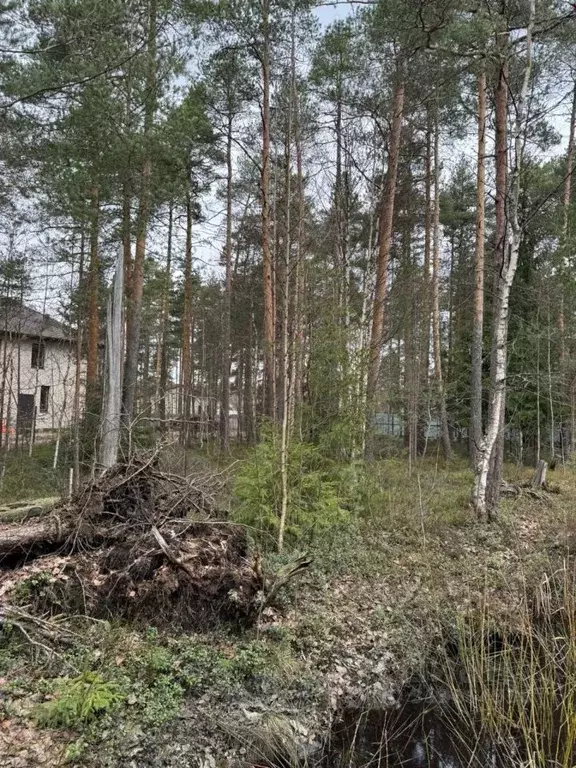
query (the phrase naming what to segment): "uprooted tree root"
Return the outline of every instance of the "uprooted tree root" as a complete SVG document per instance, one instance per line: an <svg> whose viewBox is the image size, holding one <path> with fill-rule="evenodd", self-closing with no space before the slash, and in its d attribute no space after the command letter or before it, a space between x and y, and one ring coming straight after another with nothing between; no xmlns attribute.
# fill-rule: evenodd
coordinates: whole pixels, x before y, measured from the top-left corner
<svg viewBox="0 0 576 768"><path fill-rule="evenodd" d="M23 524L0 524L0 604L19 601L38 613L83 614L100 618L117 617L182 627L197 627L220 620L249 622L257 616L265 599L265 586L258 559L250 556L245 530L219 516L216 500L221 482L219 476L182 478L162 472L153 457L117 465L86 486L71 499L54 508L48 517Z"/></svg>

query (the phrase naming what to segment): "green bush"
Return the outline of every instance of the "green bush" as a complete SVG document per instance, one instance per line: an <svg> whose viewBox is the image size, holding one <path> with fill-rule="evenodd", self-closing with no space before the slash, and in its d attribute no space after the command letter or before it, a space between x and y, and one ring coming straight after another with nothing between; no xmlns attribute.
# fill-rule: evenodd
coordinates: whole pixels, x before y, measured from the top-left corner
<svg viewBox="0 0 576 768"><path fill-rule="evenodd" d="M41 725L49 727L73 727L87 723L96 716L110 710L118 703L123 700L124 696L116 683L107 681L97 673L86 671L74 678L60 678L54 681L53 686L54 697L38 706L35 713L37 722Z"/></svg>
<svg viewBox="0 0 576 768"><path fill-rule="evenodd" d="M348 513L342 507L335 482L330 471L331 467L317 447L305 443L295 442L290 445L288 460L288 515L285 535L287 540L311 539L319 532L344 523L348 520ZM236 503L233 514L236 521L250 526L262 535L264 543L272 544L276 539L280 521L282 492L281 480L280 439L271 431L252 451L250 456L237 473L235 488Z"/></svg>

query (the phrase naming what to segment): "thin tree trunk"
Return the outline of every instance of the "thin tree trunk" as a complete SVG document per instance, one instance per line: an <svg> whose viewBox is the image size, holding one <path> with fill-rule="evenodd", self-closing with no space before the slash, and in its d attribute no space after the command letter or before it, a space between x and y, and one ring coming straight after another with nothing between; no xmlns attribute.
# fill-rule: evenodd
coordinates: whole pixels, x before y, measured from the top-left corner
<svg viewBox="0 0 576 768"><path fill-rule="evenodd" d="M123 247L119 247L112 294L109 299L107 325L107 378L103 408L102 429L102 436L100 448L100 464L103 470L113 466L117 461L121 430L122 380L122 339L124 279Z"/></svg>
<svg viewBox="0 0 576 768"><path fill-rule="evenodd" d="M538 304L537 306L536 319L537 330L536 341L536 412L537 420L536 424L537 428L536 462L539 462L541 454L541 439L540 410L540 401L541 403L540 392L541 387L540 380L540 367L541 357L540 350L541 346L540 341L540 309Z"/></svg>
<svg viewBox="0 0 576 768"><path fill-rule="evenodd" d="M262 116L261 190L261 211L264 300L264 392L263 402L264 414L273 420L276 415L276 378L275 361L276 331L273 278L274 273L270 243L270 204L269 200L270 190L269 176L270 156L270 37L269 22L270 0L262 0L262 17L263 45L261 55L262 83L263 87Z"/></svg>
<svg viewBox="0 0 576 768"><path fill-rule="evenodd" d="M566 249L569 245L571 240L569 225L572 191L572 184L574 160L574 150L576 127L576 81L574 81L572 108L571 112L567 158L567 164L562 201L563 211L562 244ZM561 387L562 394L570 403L572 399L572 387L567 386L567 367L566 346L564 285L562 280L559 286L559 309L557 321L559 340L559 356ZM565 424L560 423L562 433L566 431ZM571 453L572 438L567 450Z"/></svg>
<svg viewBox="0 0 576 768"><path fill-rule="evenodd" d="M166 420L167 415L166 402L168 383L168 378L169 356L168 352L169 340L169 311L171 280L172 256L173 222L173 204L171 200L169 204L168 235L165 271L163 288L161 326L161 342L159 386L158 411L161 422L161 426L162 430L167 431L168 427Z"/></svg>
<svg viewBox="0 0 576 768"><path fill-rule="evenodd" d="M550 296L548 296L547 331L547 363L548 385L549 415L550 438L549 442L550 452L550 461L554 463L555 455L555 430L556 432L554 407L553 386L552 363L552 341L551 337L552 333L551 323Z"/></svg>
<svg viewBox="0 0 576 768"><path fill-rule="evenodd" d="M439 180L440 176L439 143L439 132L438 115L436 106L436 120L434 138L434 216L433 249L432 290L432 314L434 361L434 370L440 411L441 431L441 437L444 457L447 461L451 459L451 449L445 392L442 371L440 321L440 293L439 289L440 279L440 189Z"/></svg>
<svg viewBox="0 0 576 768"><path fill-rule="evenodd" d="M284 196L285 200L284 243L284 267L282 329L282 410L280 457L281 493L281 509L278 536L278 550L282 551L283 547L289 502L288 473L289 451L289 399L290 387L289 383L290 367L289 327L290 315L290 300L291 240L291 150L293 117L292 113L293 103L293 83L290 85L284 155L285 173ZM291 27L291 60L294 67L295 55L295 20L293 12Z"/></svg>
<svg viewBox="0 0 576 768"><path fill-rule="evenodd" d="M494 448L491 452L491 462L487 483L487 498L488 510L496 510L499 503L505 447L505 415L506 387L499 387L497 380L499 367L498 350L499 319L501 312L499 305L501 291L499 289L504 266L508 225L506 206L506 199L508 191L508 156L507 133L508 105L508 33L499 41L501 60L495 96L495 149L496 171L496 193L495 198L496 220L493 289L491 371L491 389L495 391L501 389L498 400L500 404L499 411L500 420Z"/></svg>
<svg viewBox="0 0 576 768"><path fill-rule="evenodd" d="M181 375L182 406L181 413L182 424L181 439L182 445L188 445L190 440L191 395L192 375L192 359L191 355L192 329L193 320L192 315L192 205L191 194L189 189L186 194L186 236L184 266L184 300L181 345L182 352Z"/></svg>
<svg viewBox="0 0 576 768"><path fill-rule="evenodd" d="M73 460L73 489L78 490L80 483L80 436L81 414L81 387L83 354L82 356L83 342L83 329L85 313L85 307L79 304L77 317L75 371L74 391L73 402L74 415ZM84 267L84 262L85 238L84 229L82 229L81 236L79 265L78 272L78 284L81 285L83 279Z"/></svg>
<svg viewBox="0 0 576 768"><path fill-rule="evenodd" d="M230 429L230 382L231 360L231 317L232 295L232 213L233 172L232 165L233 117L231 111L228 116L227 129L226 156L227 178L226 201L226 232L225 255L225 286L222 337L222 388L220 422L220 433L221 451L229 451Z"/></svg>
<svg viewBox="0 0 576 768"><path fill-rule="evenodd" d="M535 14L535 0L529 0L529 18L527 26L525 64L521 91L516 102L516 117L513 130L514 148L514 162L510 187L509 203L506 207L510 228L510 234L503 253L502 268L498 276L496 305L498 313L494 320L495 329L494 338L494 375L491 382L490 405L486 432L482 441L478 463L476 469L473 499L476 512L479 518L495 514L497 507L492 506L494 498L499 499L499 487L496 494L491 494L489 506L487 489L492 459L501 429L503 412L505 403L507 364L507 349L510 293L517 267L522 232L519 217L524 142L527 128L527 108L532 68L532 42ZM494 467L490 482L494 482L494 477L500 479L502 470L502 455L497 459L501 465Z"/></svg>
<svg viewBox="0 0 576 768"><path fill-rule="evenodd" d="M477 140L476 231L474 265L474 285L472 347L471 354L471 403L470 426L470 453L473 467L478 461L478 451L482 438L482 371L483 349L484 307L484 265L485 233L485 165L486 143L486 76L483 71L478 77L478 135Z"/></svg>
<svg viewBox="0 0 576 768"><path fill-rule="evenodd" d="M124 267L124 288L126 295L126 302L130 299L131 283L132 259L131 248L132 224L131 220L132 214L132 202L130 181L126 178L123 183L122 198L122 238L124 254L123 253Z"/></svg>
<svg viewBox="0 0 576 768"><path fill-rule="evenodd" d="M248 322L248 329L245 372L244 409L245 419L246 442L253 445L256 441L256 430L254 374L254 360L255 356L254 345L254 310L252 305L251 307Z"/></svg>
<svg viewBox="0 0 576 768"><path fill-rule="evenodd" d="M574 160L575 135L576 131L576 80L573 89L573 96L571 116L570 121L569 138L567 156L567 163L562 202L563 206L563 237L566 238L568 233L569 220L569 216L571 201L572 184Z"/></svg>
<svg viewBox="0 0 576 768"><path fill-rule="evenodd" d="M151 136L156 108L156 92L157 0L149 0L149 12L147 42L148 69L146 79L146 97L144 123L144 145L140 184L140 191L136 230L136 246L131 278L129 312L126 339L126 353L124 377L123 406L124 427L129 433L134 418L142 310L143 283L147 233L150 205L150 187L152 164Z"/></svg>
<svg viewBox="0 0 576 768"><path fill-rule="evenodd" d="M431 288L430 283L432 244L432 139L433 125L430 105L428 103L427 111L426 147L425 160L425 217L424 240L424 259L422 283L422 292L420 304L421 322L421 379L419 390L417 441L416 452L423 453L428 429L429 397L430 343L431 308L430 303Z"/></svg>
<svg viewBox="0 0 576 768"><path fill-rule="evenodd" d="M380 369L382 344L384 339L384 324L389 255L391 247L398 166L404 110L405 82L405 62L398 62L392 112L392 125L389 146L388 167L381 202L379 229L379 240L376 281L374 297L367 383L367 429L370 430L373 414Z"/></svg>
<svg viewBox="0 0 576 768"><path fill-rule="evenodd" d="M99 318L99 296L100 270L98 249L99 233L99 195L97 186L93 186L90 191L90 256L88 282L88 327L87 350L86 383L86 402L90 412L95 406L97 395L98 357L100 323Z"/></svg>
<svg viewBox="0 0 576 768"><path fill-rule="evenodd" d="M302 243L305 209L303 168L302 155L302 135L300 119L300 100L297 85L295 66L295 51L292 50L291 62L294 115L294 130L295 152L297 183L298 211L294 273L293 329L291 343L291 356L292 374L290 380L289 405L289 435L294 433L295 409L300 403L302 387L302 366L303 346L304 342L301 316L302 288L302 266L303 250Z"/></svg>

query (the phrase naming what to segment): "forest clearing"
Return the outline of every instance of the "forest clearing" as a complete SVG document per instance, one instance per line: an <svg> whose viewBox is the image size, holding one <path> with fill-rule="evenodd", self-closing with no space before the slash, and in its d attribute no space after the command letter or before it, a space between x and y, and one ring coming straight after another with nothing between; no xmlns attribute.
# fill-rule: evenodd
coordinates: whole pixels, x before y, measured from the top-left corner
<svg viewBox="0 0 576 768"><path fill-rule="evenodd" d="M576 166L576 4L563 0L0 0L0 766L10 768L75 765L90 768L401 768L573 768L576 758L576 268L574 170Z"/></svg>

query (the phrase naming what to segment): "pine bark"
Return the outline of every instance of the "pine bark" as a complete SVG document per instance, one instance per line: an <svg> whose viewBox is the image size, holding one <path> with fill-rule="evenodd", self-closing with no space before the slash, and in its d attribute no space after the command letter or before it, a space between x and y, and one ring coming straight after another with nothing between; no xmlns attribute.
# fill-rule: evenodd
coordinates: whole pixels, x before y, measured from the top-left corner
<svg viewBox="0 0 576 768"><path fill-rule="evenodd" d="M484 311L485 230L485 165L486 143L486 76L483 71L478 77L477 87L478 91L478 129L477 144L476 225L474 265L474 279L473 322L471 360L471 403L470 426L470 453L473 467L477 463L478 453L482 438L482 371L483 349Z"/></svg>
<svg viewBox="0 0 576 768"><path fill-rule="evenodd" d="M572 186L574 159L574 151L576 128L576 80L574 83L567 155L567 163L562 200L563 213L562 234L563 246L568 247L571 239L569 229L570 210L572 197ZM566 330L564 288L561 283L559 300L560 304L557 321L559 337L559 359L563 393L570 404L571 412L574 412L576 405L573 401L574 386L567 384ZM568 449L571 454L574 450L575 439L572 426L573 419L571 419L569 444ZM564 433L566 430L564 425Z"/></svg>
<svg viewBox="0 0 576 768"><path fill-rule="evenodd" d="M295 66L295 52L292 56L292 82L294 105L294 143L296 167L296 192L298 201L295 252L293 297L293 323L291 343L291 358L293 370L290 382L289 407L289 434L294 433L296 407L300 405L302 389L302 362L304 351L304 335L301 314L303 284L303 233L305 212L304 183L302 151L302 138L300 104L300 99L297 84Z"/></svg>
<svg viewBox="0 0 576 768"><path fill-rule="evenodd" d="M123 415L125 429L129 432L133 422L136 399L136 389L138 373L138 363L142 314L142 305L145 255L150 204L150 189L152 165L151 136L156 108L157 28L157 0L149 0L149 13L147 39L147 55L148 59L146 81L146 97L144 121L144 146L141 170L139 200L136 228L136 244L133 264L131 272L126 340L126 353L124 374Z"/></svg>
<svg viewBox="0 0 576 768"><path fill-rule="evenodd" d="M422 282L422 289L419 310L421 314L421 343L420 348L421 368L418 392L416 439L413 447L412 458L418 453L423 453L427 442L426 438L429 425L429 389L431 309L430 305L432 238L432 142L433 126L431 110L427 104L426 148L425 155L425 214L424 237L424 258Z"/></svg>
<svg viewBox="0 0 576 768"><path fill-rule="evenodd" d="M573 171L576 125L576 80L573 89L573 96L570 123L566 173L564 181L564 185L562 202L563 206L563 237L566 238L568 233L570 205L571 205Z"/></svg>
<svg viewBox="0 0 576 768"><path fill-rule="evenodd" d="M192 208L192 201L189 189L186 196L186 236L184 266L184 300L181 343L181 384L182 404L180 416L182 420L181 441L183 445L188 445L190 436L191 397L192 371L191 347L192 335Z"/></svg>
<svg viewBox="0 0 576 768"><path fill-rule="evenodd" d="M90 252L88 282L88 316L86 386L86 398L88 409L92 411L97 398L98 356L100 323L99 318L99 302L100 268L98 247L99 243L99 194L97 186L93 186L90 191Z"/></svg>
<svg viewBox="0 0 576 768"><path fill-rule="evenodd" d="M398 167L404 111L405 85L405 64L398 61L392 111L392 124L389 145L388 166L380 206L379 237L375 291L374 295L367 381L367 432L371 430L371 421L374 415L375 399L380 370L382 345L384 340L384 326L389 256L391 248ZM370 453L369 441L366 442L367 452Z"/></svg>
<svg viewBox="0 0 576 768"><path fill-rule="evenodd" d="M451 459L452 452L451 448L445 391L442 370L440 315L440 186L439 134L438 115L436 110L436 122L434 136L434 220L433 243L432 288L432 315L434 362L434 370L440 414L441 438L444 457L447 461Z"/></svg>
<svg viewBox="0 0 576 768"><path fill-rule="evenodd" d="M170 201L169 208L168 231L166 260L163 290L161 316L161 338L159 384L158 411L162 430L166 431L168 427L166 420L167 415L166 402L168 383L169 351L169 311L171 280L172 258L173 224L173 205Z"/></svg>
<svg viewBox="0 0 576 768"><path fill-rule="evenodd" d="M292 70L288 104L284 150L285 177L284 184L285 213L284 220L284 251L282 325L282 336L281 353L282 381L280 467L281 483L281 508L278 538L278 550L282 552L289 505L289 487L288 478L290 433L289 429L290 419L290 406L289 399L291 388L289 377L294 374L293 366L290 365L290 355L292 348L289 344L291 269L291 250L292 246L291 227L291 208L292 186L291 151L293 120L293 93L295 74L295 21L293 13L291 28L291 54Z"/></svg>
<svg viewBox="0 0 576 768"><path fill-rule="evenodd" d="M226 239L224 252L225 268L225 283L222 334L222 384L220 423L220 441L222 451L228 451L230 438L230 384L231 362L231 316L233 280L232 263L232 203L233 183L232 152L233 130L233 117L230 112L227 123L226 160L227 175L226 190Z"/></svg>
<svg viewBox="0 0 576 768"><path fill-rule="evenodd" d="M128 303L130 295L132 264L131 242L132 230L132 201L130 181L126 178L123 183L122 198L122 234L123 250L124 272L124 281L125 299Z"/></svg>
<svg viewBox="0 0 576 768"><path fill-rule="evenodd" d="M73 404L74 433L73 444L73 490L78 490L80 483L80 452L81 448L80 441L81 413L81 388L83 355L84 323L86 308L84 302L79 302L77 313L76 346L75 351L75 374ZM84 277L85 239L84 227L82 228L78 272L78 284L81 285ZM0 413L3 413L3 403L0 403Z"/></svg>
<svg viewBox="0 0 576 768"><path fill-rule="evenodd" d="M263 91L261 116L262 124L261 183L261 235L263 266L264 300L264 396L263 400L264 414L271 419L276 418L276 323L274 301L274 268L270 242L270 31L269 26L270 0L262 0L262 25L263 41L261 55L261 67Z"/></svg>

